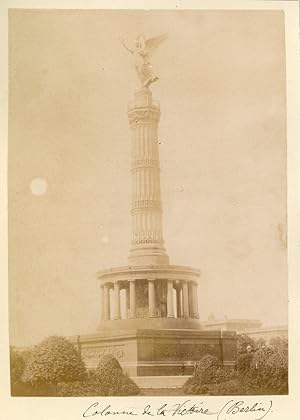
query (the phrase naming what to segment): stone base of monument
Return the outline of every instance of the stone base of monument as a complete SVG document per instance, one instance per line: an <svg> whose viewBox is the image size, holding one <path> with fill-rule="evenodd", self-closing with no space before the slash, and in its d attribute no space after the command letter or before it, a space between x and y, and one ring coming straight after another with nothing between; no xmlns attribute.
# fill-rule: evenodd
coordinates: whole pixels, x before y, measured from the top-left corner
<svg viewBox="0 0 300 420"><path fill-rule="evenodd" d="M156 376L179 376L192 375L195 363L201 359L205 354L211 354L221 360L224 366L233 367L236 355L236 333L228 331L204 331L197 329L137 329L124 331L110 330L103 330L99 334L70 337L71 341L76 345L88 369L96 368L101 358L107 354L111 354L118 359L124 371L131 377Z"/></svg>
<svg viewBox="0 0 300 420"><path fill-rule="evenodd" d="M178 375L176 376L140 376L132 377L132 380L137 384L140 389L181 389L182 387L191 375L186 375L182 376Z"/></svg>

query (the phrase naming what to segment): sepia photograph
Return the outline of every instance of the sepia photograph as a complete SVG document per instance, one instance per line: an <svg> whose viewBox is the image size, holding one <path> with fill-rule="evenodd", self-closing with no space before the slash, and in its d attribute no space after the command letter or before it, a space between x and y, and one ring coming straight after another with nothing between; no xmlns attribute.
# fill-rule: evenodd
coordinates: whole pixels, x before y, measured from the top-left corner
<svg viewBox="0 0 300 420"><path fill-rule="evenodd" d="M58 9L10 8L8 14L8 253L10 393L11 397L57 397L180 396L185 398L212 396L264 396L289 395L288 324L288 230L286 21L284 10L213 9ZM97 414L93 405L85 411L83 418ZM260 419L271 410L272 403L261 410ZM189 405L190 414L201 412ZM150 407L141 414L153 415ZM100 415L112 414L107 407Z"/></svg>

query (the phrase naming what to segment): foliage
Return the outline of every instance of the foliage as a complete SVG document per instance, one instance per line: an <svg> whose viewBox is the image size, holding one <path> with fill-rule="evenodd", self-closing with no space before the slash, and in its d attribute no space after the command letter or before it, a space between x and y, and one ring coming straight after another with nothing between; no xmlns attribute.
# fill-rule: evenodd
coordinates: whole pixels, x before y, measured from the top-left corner
<svg viewBox="0 0 300 420"><path fill-rule="evenodd" d="M247 347L250 346L252 350L255 350L257 348L257 344L255 340L245 334L239 334L237 340L237 355L247 353Z"/></svg>
<svg viewBox="0 0 300 420"><path fill-rule="evenodd" d="M288 348L288 340L286 337L282 337L278 336L276 337L272 337L269 341L269 345L274 347L287 350Z"/></svg>
<svg viewBox="0 0 300 420"><path fill-rule="evenodd" d="M214 356L207 354L201 358L201 359L196 365L193 376L187 380L183 387L184 392L190 394L203 394L207 393L208 389L207 384L214 384L222 382L230 377L231 372L223 368L222 364L219 359Z"/></svg>
<svg viewBox="0 0 300 420"><path fill-rule="evenodd" d="M103 357L100 361L95 373L102 392L104 392L100 395L135 395L139 393L139 389L135 383L126 375L124 374L120 365L118 361L112 355L108 354Z"/></svg>
<svg viewBox="0 0 300 420"><path fill-rule="evenodd" d="M263 389L271 389L275 392L282 393L287 393L288 389L288 353L287 349L273 346L268 346L259 350L255 353L251 362L245 378L253 387L257 387Z"/></svg>
<svg viewBox="0 0 300 420"><path fill-rule="evenodd" d="M209 395L249 395L253 394L252 388L248 386L248 385L237 378L232 378L230 380L215 384L212 384L208 386L207 393Z"/></svg>
<svg viewBox="0 0 300 420"><path fill-rule="evenodd" d="M38 345L34 347L26 364L22 379L24 382L28 382L32 385L40 386L44 384L56 384L59 382L70 382L84 379L86 375L86 369L80 355L77 351L73 344L63 337L53 336L45 339Z"/></svg>
<svg viewBox="0 0 300 420"><path fill-rule="evenodd" d="M237 375L242 378L244 378L248 371L253 358L253 353L240 353L242 354L238 355L236 363L236 367Z"/></svg>
<svg viewBox="0 0 300 420"><path fill-rule="evenodd" d="M22 352L14 350L13 348L10 348L10 366L11 384L12 386L16 384L21 381L21 378L25 368L25 360L23 356Z"/></svg>
<svg viewBox="0 0 300 420"><path fill-rule="evenodd" d="M112 373L119 375L122 373L122 369L119 362L114 356L110 354L107 354L103 356L99 362L99 363L95 372L98 377L102 377L102 375L106 375Z"/></svg>
<svg viewBox="0 0 300 420"><path fill-rule="evenodd" d="M268 345L267 344L267 343L266 339L265 339L261 337L255 340L255 345L256 349L260 348L260 347Z"/></svg>
<svg viewBox="0 0 300 420"><path fill-rule="evenodd" d="M58 386L58 395L63 396L112 396L116 395L120 396L131 395L137 395L139 392L139 388L128 376L124 374L120 365L117 359L110 355L105 355L100 361L96 371L89 371L86 380L82 382L77 381L69 384L65 383L60 383Z"/></svg>
<svg viewBox="0 0 300 420"><path fill-rule="evenodd" d="M28 359L30 355L30 351L26 350L21 351L17 350L10 346L10 371L11 393L13 396L18 395L24 391L26 394L25 386L22 380L22 376Z"/></svg>
<svg viewBox="0 0 300 420"><path fill-rule="evenodd" d="M201 360L196 365L194 373L194 376L200 378L200 379L203 384L214 383L218 382L222 369L222 364L220 360L214 356L210 355L206 355L201 358Z"/></svg>
<svg viewBox="0 0 300 420"><path fill-rule="evenodd" d="M194 376L188 379L183 388L185 393L190 394L222 395L285 394L288 392L288 344L286 339L278 337L275 339L271 339L269 345L263 340L256 341L244 335L240 338L239 349L235 371L223 368L219 360L209 355L202 358L197 364L194 372ZM247 345L251 345L251 352L247 351Z"/></svg>

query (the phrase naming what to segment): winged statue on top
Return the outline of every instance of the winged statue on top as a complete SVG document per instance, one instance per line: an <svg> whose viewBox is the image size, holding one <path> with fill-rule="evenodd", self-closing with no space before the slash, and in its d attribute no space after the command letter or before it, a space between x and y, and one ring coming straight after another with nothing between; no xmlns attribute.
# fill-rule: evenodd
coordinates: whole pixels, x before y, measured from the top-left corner
<svg viewBox="0 0 300 420"><path fill-rule="evenodd" d="M130 52L133 55L135 68L139 79L143 87L149 87L153 83L159 79L157 75L153 72L152 66L150 62L150 58L153 53L162 42L167 38L167 33L155 37L146 39L144 35L139 35L135 40L133 48L128 47L123 38L121 41L126 50Z"/></svg>

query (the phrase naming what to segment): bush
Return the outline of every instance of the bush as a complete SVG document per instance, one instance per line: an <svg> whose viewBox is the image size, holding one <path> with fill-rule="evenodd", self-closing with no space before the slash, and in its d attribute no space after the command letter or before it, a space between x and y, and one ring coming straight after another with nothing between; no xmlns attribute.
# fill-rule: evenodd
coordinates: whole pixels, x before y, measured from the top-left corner
<svg viewBox="0 0 300 420"><path fill-rule="evenodd" d="M25 367L25 360L22 354L22 352L14 350L12 347L10 350L10 374L11 384L12 386L20 382L21 382L21 377L24 371Z"/></svg>
<svg viewBox="0 0 300 420"><path fill-rule="evenodd" d="M269 341L269 345L279 349L283 349L288 350L288 340L286 337L282 337L278 336L279 337L272 337Z"/></svg>
<svg viewBox="0 0 300 420"><path fill-rule="evenodd" d="M269 345L265 344L264 340L255 341L245 335L240 336L239 351L236 364L236 371L223 369L220 361L214 357L209 355L204 356L197 364L193 376L184 384L183 389L185 393L190 394L223 395L249 395L258 394L262 395L277 394L286 394L288 391L288 346L287 339L278 337L271 339ZM251 346L252 352L247 352L247 346Z"/></svg>
<svg viewBox="0 0 300 420"><path fill-rule="evenodd" d="M116 358L109 354L103 357L100 361L95 373L102 392L104 393L100 395L135 395L139 393L139 389L135 383L126 375L124 374L120 365Z"/></svg>
<svg viewBox="0 0 300 420"><path fill-rule="evenodd" d="M237 356L236 367L237 374L240 378L244 378L248 371L253 358L254 353L243 353Z"/></svg>
<svg viewBox="0 0 300 420"><path fill-rule="evenodd" d="M216 383L222 380L224 374L222 364L220 360L214 356L210 355L204 355L201 359L196 365L194 376L200 379L203 384Z"/></svg>
<svg viewBox="0 0 300 420"><path fill-rule="evenodd" d="M110 355L105 355L100 361L96 370L92 370L88 372L86 380L82 382L78 381L71 383L62 383L58 384L58 396L118 396L135 395L139 394L139 388L127 375L123 373L122 369L117 359Z"/></svg>
<svg viewBox="0 0 300 420"><path fill-rule="evenodd" d="M245 334L239 334L237 340L237 355L243 354L247 353L247 347L250 346L252 350L256 350L257 346L257 344L255 340Z"/></svg>
<svg viewBox="0 0 300 420"><path fill-rule="evenodd" d="M52 336L44 340L32 350L30 357L28 358L22 378L24 382L28 382L35 387L47 384L53 384L55 385L60 382L72 382L78 380L83 380L86 376L86 369L80 355L77 351L73 344L63 337Z"/></svg>
<svg viewBox="0 0 300 420"><path fill-rule="evenodd" d="M228 379L232 374L229 370L224 369L221 362L215 356L209 355L204 355L201 359L196 365L193 377L189 378L183 387L184 392L190 394L204 394L208 392L207 384L216 384Z"/></svg>
<svg viewBox="0 0 300 420"><path fill-rule="evenodd" d="M101 395L98 390L99 387L97 381L92 379L89 373L86 380L82 381L77 381L66 383L62 382L57 385L57 395L60 396L74 397L85 396L96 396Z"/></svg>
<svg viewBox="0 0 300 420"><path fill-rule="evenodd" d="M248 386L248 385L241 381L237 378L234 378L227 381L211 385L208 386L208 392L207 390L208 395L249 395L253 394L252 388Z"/></svg>
<svg viewBox="0 0 300 420"><path fill-rule="evenodd" d="M262 389L263 390L270 390L275 393L287 393L288 389L288 353L287 349L278 347L269 346L259 350L255 353L251 362L245 378L253 387Z"/></svg>

